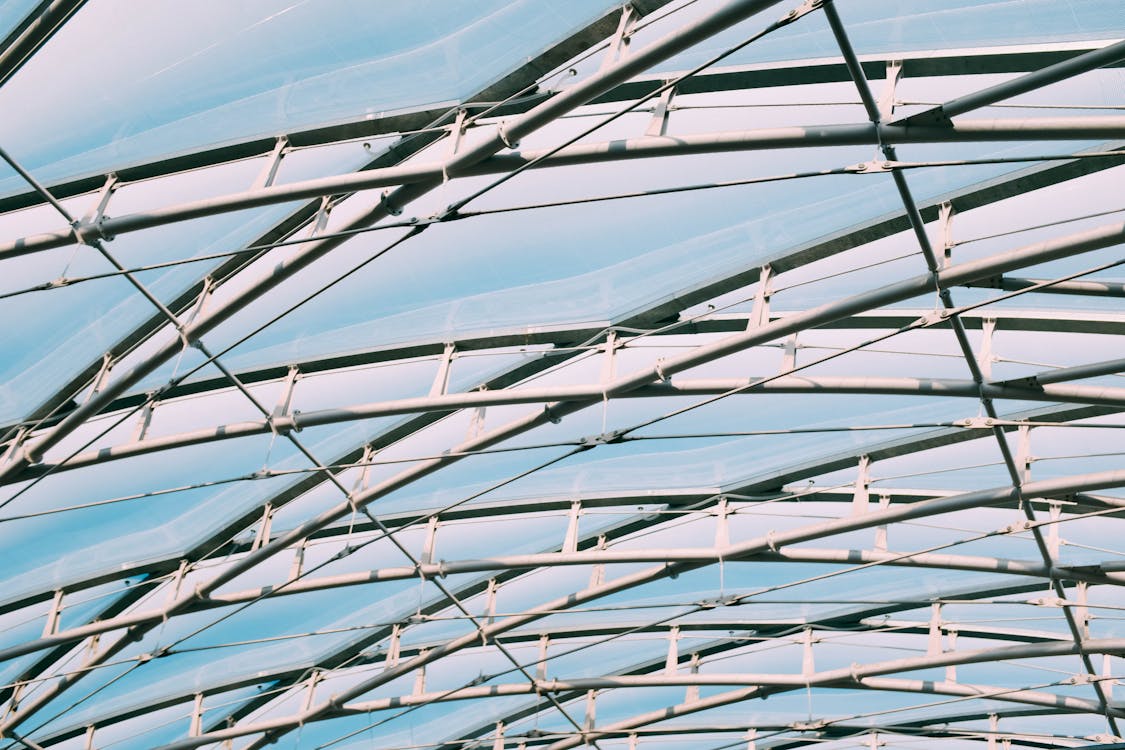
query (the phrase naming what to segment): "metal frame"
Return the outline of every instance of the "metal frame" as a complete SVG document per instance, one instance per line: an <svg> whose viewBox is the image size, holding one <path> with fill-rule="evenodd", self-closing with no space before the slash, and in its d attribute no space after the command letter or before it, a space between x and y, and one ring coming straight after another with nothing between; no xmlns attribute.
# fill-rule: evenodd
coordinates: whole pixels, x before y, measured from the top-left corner
<svg viewBox="0 0 1125 750"><path fill-rule="evenodd" d="M0 87L13 76L25 63L39 51L60 28L85 4L86 0L41 0L20 23L13 28L5 39L0 42Z"/></svg>
<svg viewBox="0 0 1125 750"><path fill-rule="evenodd" d="M447 109L427 109L286 133L275 138L260 138L198 151L169 159L121 166L114 172L123 183L134 182L269 154L281 138L293 148L303 148L431 128L449 114ZM885 77L887 65L900 61L903 74L912 77L973 75L1032 71L1101 48L1097 45L1082 43L1054 43L918 53L863 57L864 70L873 78ZM677 88L683 94L847 81L851 79L842 59L739 67L727 67L697 75ZM555 96L559 91L536 89L511 99L512 89L498 87L479 92L462 105L469 116L485 114L500 117L521 113L545 98ZM648 77L641 75L595 99L596 104L626 102L647 95L664 82L666 76ZM100 173L80 176L48 186L55 197L65 198L100 189L108 176ZM581 51L605 37L618 18L615 12L572 38L566 48ZM0 213L40 204L42 199L34 191L0 198ZM670 2L653 0L631 4L635 14L642 19ZM534 70L541 76L565 61L561 54L534 61ZM527 83L520 83L518 91L526 91ZM491 103L497 100L507 101L501 107Z"/></svg>
<svg viewBox="0 0 1125 750"><path fill-rule="evenodd" d="M0 258L80 241L95 244L113 235L216 212L387 185L396 188L348 227L360 230L394 214L447 178L481 174L513 175L527 168L668 155L834 144L876 144L886 160L851 166L850 173L890 170L903 204L902 212L786 252L772 271L747 270L635 312L634 317L655 322L745 283L760 282L766 300L770 275L902 229L913 230L930 271L809 310L777 316L764 312L677 322L666 332L729 334L658 363L587 386L510 388L576 355L565 346L493 379L498 389L336 408L307 414L268 413L245 388L245 381L213 358L228 380L262 410L262 419L43 461L95 416L127 411L143 402L130 389L179 350L179 341L156 351L94 393L89 400L11 441L0 471L0 482L21 482L116 459L242 435L273 433L295 442L320 473L294 483L279 500L282 504L326 480L341 489L344 501L287 531L271 533L265 520L251 548L238 548L230 534L253 523L253 513L233 522L217 538L237 556L186 593L170 582L165 606L138 612L139 596L116 599L89 624L57 629L66 591L41 592L7 605L18 608L54 596L43 637L0 650L0 660L43 652L19 680L49 679L90 636L112 632L117 641L93 652L86 669L95 670L166 618L323 589L408 579L432 580L442 594L424 605L428 613L459 608L475 628L465 635L419 649L327 700L313 698L297 713L257 722L248 717L268 701L252 701L204 727L199 696L191 735L167 746L184 749L253 735L249 748L263 747L296 727L348 714L492 695L540 695L522 714L557 711L575 730L547 747L558 750L628 734L656 722L779 692L827 685L989 699L1104 716L1112 735L1124 713L1094 674L1090 654L1124 654L1125 641L1097 639L1084 630L1085 586L1119 587L1125 580L1119 568L1063 566L1051 550L1043 529L1060 522L1059 501L1117 521L1125 501L1088 493L1125 486L1125 470L1111 470L1051 480L1034 480L1008 445L1007 435L1037 425L1125 411L1125 389L1070 382L1116 374L1125 368L1120 358L1047 370L1011 382L987 380L964 332L970 320L991 332L986 317L954 305L949 290L958 286L1120 297L1119 285L1065 278L1034 280L1009 275L1015 270L1119 245L1125 240L1123 221L956 265L940 265L926 231L939 207L915 205L895 143L1060 138L1121 139L1125 120L948 121L963 113L1123 58L1125 43L1106 45L903 121L885 122L866 82L872 67L894 68L893 61L865 61L854 53L832 1L805 3L779 24L823 10L844 55L830 75L852 77L872 119L871 124L621 141L499 155L521 138L584 103L609 100L639 85L649 97L669 86L635 78L647 67L776 3L738 0L643 49L617 59L569 91L533 100L507 114L494 136L438 165L410 165L264 190L90 224L1 246ZM1011 477L1010 485L955 494L924 493L913 500L734 542L717 537L713 548L614 548L666 523L668 518L643 512L592 533L578 534L579 501L573 501L567 540L538 554L435 562L430 551L407 565L319 578L303 576L268 587L218 593L225 585L306 539L336 536L348 514L366 513L362 531L379 531L390 539L422 518L381 519L369 505L460 460L584 409L624 397L695 396L697 405L755 390L791 393L927 394L975 398L982 408L979 420L916 437L770 470L712 494L655 494L661 506L724 515L731 492L766 492L784 503L800 499L785 483L858 465L853 504L867 505L867 469L873 457L913 454L992 432ZM485 643L513 661L498 637L527 637L529 624L555 613L700 568L753 562L832 563L836 575L877 565L1003 573L1030 581L985 587L983 596L1047 588L1063 601L1071 584L1079 599L1061 604L1071 638L877 663L822 673L807 668L800 674L650 674L662 665L640 666L630 674L591 678L524 681L363 701L364 693L454 653ZM939 326L953 331L973 377L964 381L804 376L793 362L774 375L699 381L675 376L740 351L819 327L912 330ZM372 442L390 445L454 412L522 403L540 407L374 485L350 491L292 435L303 427L388 415L411 416ZM1018 507L1027 519L1001 533L1030 533L1042 555L1036 562L928 551L806 548L793 545L984 506ZM1029 689L912 680L885 676L918 669L1065 654L1084 661L1074 680L1091 684L1096 701ZM494 594L526 572L595 565L590 585L516 614L484 618L465 609L464 598ZM686 702L605 725L576 723L564 705L596 690L687 685ZM298 250L273 273L188 324L179 323L180 303L160 310L190 343L345 241L343 236L314 240ZM69 691L86 672L60 675L0 720L0 734L33 749L75 737L75 731L40 735L38 710ZM1111 155L1025 170L1011 179L963 191L968 209L1045 184L1122 163L1110 144ZM1008 316L1025 329L1119 334L1116 316ZM542 340L570 345L587 337L613 362L619 323L595 329L548 331ZM437 347L455 351L447 341L420 344L307 364L329 370L367 359L400 359ZM391 635L386 628L364 635L315 665L326 672L338 669ZM997 397L1072 404L1001 418L992 405ZM921 312L882 309L935 291L943 307ZM575 451L622 442L635 427L587 436ZM604 565L649 562L656 565L606 580ZM302 674L275 674L284 696L301 690ZM180 385L178 393L206 394L227 385L215 381ZM685 79L703 91L724 76L748 76L748 70ZM440 582L447 574L493 574L450 589ZM159 707L143 703L98 721L119 721ZM697 688L706 685L746 686L700 700ZM501 514L566 505L545 497ZM519 333L483 336L473 345L488 349ZM1054 501L1053 518L1040 521L1032 506ZM159 321L132 336L130 348L165 325ZM183 558L181 570L206 556L198 545ZM269 367L249 374L260 381L277 377ZM632 497L594 498L608 506L632 501ZM705 606L738 606L741 594ZM468 739L481 739L490 728L466 729ZM457 206L432 220L457 219ZM430 224L419 220L407 239ZM26 178L49 201L51 192ZM19 690L0 691L14 703ZM74 582L74 591L97 581ZM628 30L628 8L619 29ZM676 666L691 655L679 651Z"/></svg>
<svg viewBox="0 0 1125 750"><path fill-rule="evenodd" d="M1054 117L990 120L967 120L944 125L866 123L788 127L668 138L655 136L571 146L558 150L533 150L489 155L464 167L452 161L368 170L357 173L270 186L134 214L103 218L77 228L83 237L103 239L198 218L288 202L386 187L430 184L452 174L461 177L510 173L519 168L548 168L657 157L776 149L889 144L956 143L1061 140L1120 140L1125 138L1125 116ZM35 253L76 243L75 227L42 233L0 244L0 259ZM857 174L875 171L875 165L854 165ZM519 129L508 139L515 144L526 133ZM406 207L395 204L389 216L396 216ZM1125 157L1114 154L1110 158L1115 164ZM369 226L385 216L364 223Z"/></svg>

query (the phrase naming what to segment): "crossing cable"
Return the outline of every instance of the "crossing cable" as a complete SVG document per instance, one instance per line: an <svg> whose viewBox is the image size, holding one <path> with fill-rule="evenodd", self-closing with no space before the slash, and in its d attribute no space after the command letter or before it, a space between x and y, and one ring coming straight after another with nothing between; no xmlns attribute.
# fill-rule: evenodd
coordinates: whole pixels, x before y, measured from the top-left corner
<svg viewBox="0 0 1125 750"><path fill-rule="evenodd" d="M189 343L184 326L154 295L130 273L125 273L126 279L167 318L184 340L185 348L191 343L199 347L208 358L239 391L266 417L270 418L271 413L205 346L200 339ZM109 253L98 239L85 238L80 231L80 225L53 196L13 159L4 149L0 147L0 156L16 171L75 228L76 239L81 243L88 241L120 271L126 272L123 266ZM73 685L83 672L68 681L57 683L54 690L49 689L37 695L31 708L24 707L14 715L4 719L4 728L18 724L22 717L26 717ZM324 468L320 462L289 430L284 436L309 460L347 497L351 498L351 492L339 482L334 473ZM365 513L385 534L389 541L417 566L421 564L395 535L364 508ZM87 664L96 664L99 660L111 657L139 635L132 631L114 644L88 660ZM438 580L435 584L445 597L468 614L459 600ZM555 706L565 718L577 728L582 728L561 706ZM99 691L139 667L143 662L138 663L99 689ZM511 660L511 654L496 640L497 647ZM198 629L186 637L192 637L207 628ZM202 584L196 590L204 590L208 585ZM148 628L140 628L141 635ZM79 704L73 704L68 710Z"/></svg>
<svg viewBox="0 0 1125 750"><path fill-rule="evenodd" d="M1020 290L1016 292L1012 292L1010 296L1015 296L1017 292L1018 293L1023 293L1028 290ZM1044 282L1047 283L1049 282Z"/></svg>
<svg viewBox="0 0 1125 750"><path fill-rule="evenodd" d="M672 186L529 204L522 204L472 211L463 211L447 217L418 218L377 224L373 226L318 234L315 239L351 237L390 229L415 227L423 223L445 223L500 214L580 205L752 185L823 176L862 174L851 166L734 180ZM137 266L122 271L116 270L76 277L63 277L0 294L0 299L65 288L89 281L113 277L128 273L136 273L169 268L212 260L242 256L283 247L308 243L310 238L296 238L246 246L241 249ZM1103 158L1122 159L1125 155L1117 151L1038 155L913 162L895 162L890 169L935 168L994 164L1037 163L1049 161L1072 161ZM955 246L1122 212L1123 208L1087 214L991 235L956 241Z"/></svg>
<svg viewBox="0 0 1125 750"><path fill-rule="evenodd" d="M1019 290L1022 291L1026 291L1024 290ZM1016 293L1020 293L1018 292L1013 292Z"/></svg>
<svg viewBox="0 0 1125 750"><path fill-rule="evenodd" d="M823 9L869 117L876 126L881 122L881 114L833 0L825 0ZM941 266L930 243L924 223L915 203L905 177L901 172L893 171L892 177L930 271L933 275L941 303L947 312L955 309L951 293L936 283ZM987 415L994 419L998 417L991 399L983 393L984 377L976 358L959 315L950 315L950 324L974 381L981 387L980 402ZM1035 522L1035 511L1023 494L1023 482L1003 429L993 426L992 431L1004 460L1018 503L1029 521ZM1079 624L1070 608L1064 608L1063 613L1087 674L1096 674L1089 653L1083 648L1083 638ZM1112 735L1122 736L1116 720L1109 710L1109 697L1100 683L1095 680L1092 684ZM1052 555L1039 528L1033 526L1032 533L1044 563L1050 570L1053 566ZM1050 584L1060 599L1066 599L1065 586L1053 577ZM894 148L888 144L881 144L880 148L888 160L896 160Z"/></svg>
<svg viewBox="0 0 1125 750"><path fill-rule="evenodd" d="M826 576L822 575L799 581L778 585L736 598L739 600L728 603L739 603L747 597L755 597L805 583L883 564L892 563L896 560L914 556L939 549L951 547L1001 534L1008 534L1013 533L1012 527L1006 527L998 531L988 532L972 538L960 540L926 550L917 550L899 555L895 555L883 560L875 561L851 568L832 572ZM1115 508L1062 520L1076 520L1081 517L1088 517L1098 515L1107 512L1116 512L1120 509ZM704 609L715 607L715 602L704 602L699 605ZM1058 522L1047 521L1039 523L1045 525ZM500 674L506 674L510 671Z"/></svg>
<svg viewBox="0 0 1125 750"><path fill-rule="evenodd" d="M777 28L780 28L804 14L795 11L781 21L774 23L765 31L751 37L751 38L732 49L722 54L685 75L680 77L680 80L694 74L699 71L724 58L738 49L740 49L756 39ZM517 170L507 176L508 177L501 180L492 186L480 191L477 191L472 197L477 197L493 187L513 177L523 170ZM414 235L417 232L425 228L424 225L413 230L405 235L404 239ZM208 356L208 362L216 362L215 356ZM181 335L187 344L187 336L181 329ZM650 94L646 99L662 92L658 91L653 94ZM502 140L504 136L503 129L501 129L500 136ZM462 206L469 201L467 200L460 202L460 206ZM10 471L12 467L17 464L12 464L14 465L8 467ZM54 439L57 439L57 434ZM620 113L624 115L624 112ZM595 128L599 126L595 126Z"/></svg>

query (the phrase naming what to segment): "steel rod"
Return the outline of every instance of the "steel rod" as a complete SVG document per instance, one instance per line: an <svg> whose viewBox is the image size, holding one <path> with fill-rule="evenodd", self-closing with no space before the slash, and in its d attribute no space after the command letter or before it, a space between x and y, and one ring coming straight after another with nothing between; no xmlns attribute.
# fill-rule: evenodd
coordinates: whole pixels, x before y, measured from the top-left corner
<svg viewBox="0 0 1125 750"><path fill-rule="evenodd" d="M457 154L444 165L443 176L401 187L385 195L375 207L352 220L346 228L366 226L400 211L406 205L441 185L445 174L456 176L528 135L559 116L587 102L638 73L759 12L777 4L781 0L736 0L699 19L689 26L666 35L554 98L509 121L491 137ZM22 449L0 469L0 479L16 473L66 437L105 406L181 351L181 342L174 339L111 381L53 428ZM283 282L342 244L342 238L311 242L277 265L269 272L184 328L182 337L189 342L198 339Z"/></svg>
<svg viewBox="0 0 1125 750"><path fill-rule="evenodd" d="M1112 140L1125 138L1125 116L1075 117L1021 118L961 121L948 128L936 125L901 126L865 123L787 127L678 136L653 136L570 146L534 164L535 169L667 156L833 146L959 142L1066 140ZM141 213L107 218L83 229L92 237L105 238L202 217L293 201L398 185L420 184L444 178L506 173L543 157L546 150L529 150L491 156L469 166L434 163L405 165L285 184L190 202ZM29 236L0 245L0 259L66 246L75 242L72 229Z"/></svg>
<svg viewBox="0 0 1125 750"><path fill-rule="evenodd" d="M581 385L480 391L393 400L333 408L226 424L112 446L101 447L69 458L63 463L38 463L11 480L19 481L46 473L58 473L117 460L183 447L277 432L285 433L311 427L352 422L376 417L451 411L489 406L545 403L564 400L596 400L607 396L603 385ZM757 385L758 377L702 380L674 380L645 386L614 396L618 398L654 398L670 396L713 395L739 390L739 395L770 393L823 395L846 394L876 394L968 398L977 399L982 392L991 398L1100 405L1125 409L1125 387L1049 385L1069 378L1050 371L1006 384L987 383L979 386L970 380L852 376L781 376ZM1109 371L1125 370L1119 360ZM1075 379L1092 375L1074 374Z"/></svg>
<svg viewBox="0 0 1125 750"><path fill-rule="evenodd" d="M924 111L895 123L899 125L923 124L928 122L948 123L952 118L1015 96L1038 89L1125 59L1125 39L1102 48L1090 51L1039 70L947 102L934 109Z"/></svg>

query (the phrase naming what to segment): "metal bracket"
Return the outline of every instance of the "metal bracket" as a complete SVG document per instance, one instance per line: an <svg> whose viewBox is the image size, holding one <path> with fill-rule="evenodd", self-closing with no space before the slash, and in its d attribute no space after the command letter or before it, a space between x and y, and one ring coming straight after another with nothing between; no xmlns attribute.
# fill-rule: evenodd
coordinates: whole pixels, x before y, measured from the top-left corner
<svg viewBox="0 0 1125 750"><path fill-rule="evenodd" d="M671 86L664 91L655 105L652 118L646 128L644 135L650 137L658 137L666 135L670 111L671 102L676 92L676 86Z"/></svg>
<svg viewBox="0 0 1125 750"><path fill-rule="evenodd" d="M466 131L465 121L468 111L464 108L460 108L457 113L455 122L450 126L452 139L449 157L453 157L457 154L462 138ZM443 173L443 177L447 180L448 176Z"/></svg>
<svg viewBox="0 0 1125 750"><path fill-rule="evenodd" d="M823 7L825 0L805 0L802 5L791 10L779 20L779 23L787 24L795 21L812 12L820 9Z"/></svg>
<svg viewBox="0 0 1125 750"><path fill-rule="evenodd" d="M941 643L942 639L942 620L941 616L942 606L942 602L931 602L931 617L929 622L928 637L928 642L926 654L929 656L941 655L942 651Z"/></svg>
<svg viewBox="0 0 1125 750"><path fill-rule="evenodd" d="M146 399L132 437L130 442L138 442L144 440L148 429L150 427L152 416L156 406L155 394L157 392L153 391L146 394Z"/></svg>
<svg viewBox="0 0 1125 750"><path fill-rule="evenodd" d="M47 637L54 634L57 631L62 609L62 605L64 593L62 589L55 590L55 592L46 620L42 634L42 637Z"/></svg>
<svg viewBox="0 0 1125 750"><path fill-rule="evenodd" d="M1108 700L1113 698L1113 687L1116 681L1113 677L1112 662L1111 654L1103 654L1100 684L1102 685L1103 691L1106 695Z"/></svg>
<svg viewBox="0 0 1125 750"><path fill-rule="evenodd" d="M588 436L581 439L580 444L586 447L592 447L619 443L623 441L624 436L624 432L620 430L615 430L609 432Z"/></svg>
<svg viewBox="0 0 1125 750"><path fill-rule="evenodd" d="M302 706L302 711L307 711L312 707L313 703L315 690L323 675L321 671L314 669L309 677L305 699Z"/></svg>
<svg viewBox="0 0 1125 750"><path fill-rule="evenodd" d="M1048 526L1048 531L1047 546L1052 560L1056 562L1059 558L1061 542L1059 532L1059 522L1061 515L1061 504L1056 501L1051 501L1049 505L1049 513L1050 523Z"/></svg>
<svg viewBox="0 0 1125 750"><path fill-rule="evenodd" d="M429 518L427 525L420 562L424 564L428 564L433 562L436 537L436 533L438 526L438 517L435 515Z"/></svg>
<svg viewBox="0 0 1125 750"><path fill-rule="evenodd" d="M383 192L380 198L379 204L389 215L398 217L396 216L402 215L403 209L390 203L389 198L391 194L391 190L388 190Z"/></svg>
<svg viewBox="0 0 1125 750"><path fill-rule="evenodd" d="M7 449L0 460L0 464L7 464L18 454L30 432L30 427L25 425L18 428L17 432L8 445Z"/></svg>
<svg viewBox="0 0 1125 750"><path fill-rule="evenodd" d="M694 703L700 700L700 690L699 685L689 685L685 693L685 703ZM698 652L693 652L690 658L690 674L695 675L699 675L701 660Z"/></svg>
<svg viewBox="0 0 1125 750"><path fill-rule="evenodd" d="M112 173L107 176L107 180L100 191L98 200L94 208L84 216L71 222L70 227L78 244L92 246L101 239L112 240L114 236L105 234L102 228L104 217L104 211L117 186L118 179L116 174Z"/></svg>
<svg viewBox="0 0 1125 750"><path fill-rule="evenodd" d="M773 274L771 265L767 264L760 268L758 281L751 313L747 325L747 330L760 327L769 322L769 306L772 290L770 286Z"/></svg>
<svg viewBox="0 0 1125 750"><path fill-rule="evenodd" d="M809 677L815 674L815 664L812 646L815 641L812 632L812 628L805 628L802 635L802 676Z"/></svg>
<svg viewBox="0 0 1125 750"><path fill-rule="evenodd" d="M307 543L307 539L301 542L297 547L294 554L294 558L290 569L288 581L294 581L301 576L303 567L305 554Z"/></svg>
<svg viewBox="0 0 1125 750"><path fill-rule="evenodd" d="M447 342L440 360L437 372L429 393L429 397L433 397L445 394L448 386L450 368L452 359L455 352L455 344L451 342Z"/></svg>
<svg viewBox="0 0 1125 750"><path fill-rule="evenodd" d="M197 692L194 697L193 706L190 719L188 736L193 737L199 736L202 732L203 702L204 696L202 692Z"/></svg>
<svg viewBox="0 0 1125 750"><path fill-rule="evenodd" d="M730 515L729 500L724 496L720 498L715 511L716 519L716 530L715 534L714 545L718 551L730 546L729 525L728 516Z"/></svg>
<svg viewBox="0 0 1125 750"><path fill-rule="evenodd" d="M919 318L915 323L915 327L925 328L944 323L952 316L950 310L941 309L939 310L933 310L928 312Z"/></svg>
<svg viewBox="0 0 1125 750"><path fill-rule="evenodd" d="M896 88L903 72L903 60L890 60L886 64L885 86L877 102L881 121L888 121L892 119L895 105L895 98Z"/></svg>
<svg viewBox="0 0 1125 750"><path fill-rule="evenodd" d="M853 516L866 514L868 510L870 477L869 469L870 465L870 458L866 455L862 455L859 460L857 468L857 476L855 481L851 511Z"/></svg>
<svg viewBox="0 0 1125 750"><path fill-rule="evenodd" d="M547 672L547 665L549 638L548 634L544 633L540 635L538 657L536 667L536 678L540 680L545 680Z"/></svg>
<svg viewBox="0 0 1125 750"><path fill-rule="evenodd" d="M956 643L958 634L958 630L950 628L946 632L949 649L947 651L952 652L956 651ZM956 665L950 665L946 667L946 682L957 682Z"/></svg>
<svg viewBox="0 0 1125 750"><path fill-rule="evenodd" d="M376 451L371 444L365 444L359 462L361 468L360 475L353 488L353 492L367 490L371 467L370 463Z"/></svg>
<svg viewBox="0 0 1125 750"><path fill-rule="evenodd" d="M114 362L114 358L110 352L106 352L103 356L102 363L98 373L93 380L91 390L87 400L91 398L104 388L104 386Z"/></svg>
<svg viewBox="0 0 1125 750"><path fill-rule="evenodd" d="M1031 455L1030 436L1030 425L1023 424L1018 427L1018 433L1017 454L1016 461L1021 474L1021 481L1026 482L1031 481L1031 465L1034 461L1034 457ZM1057 506L1057 502L1051 504Z"/></svg>
<svg viewBox="0 0 1125 750"><path fill-rule="evenodd" d="M262 520L261 521L254 539L251 545L250 552L264 547L268 543L271 535L272 517L274 508L271 503L267 503L263 508Z"/></svg>
<svg viewBox="0 0 1125 750"><path fill-rule="evenodd" d="M1084 638L1090 638L1089 624L1090 618L1088 607L1088 600L1087 595L1088 583L1084 581L1080 581L1076 583L1076 595L1077 605L1074 611L1074 617L1079 627Z"/></svg>
<svg viewBox="0 0 1125 750"><path fill-rule="evenodd" d="M616 368L616 356L618 336L616 331L611 329L607 334L605 343L598 348L604 351L603 365L600 376L600 383L608 383L612 381L615 376Z"/></svg>
<svg viewBox="0 0 1125 750"><path fill-rule="evenodd" d="M568 518L568 523L561 549L561 553L572 553L577 551L578 529L582 505L579 499L572 500Z"/></svg>
<svg viewBox="0 0 1125 750"><path fill-rule="evenodd" d="M269 157L269 160L261 172L255 180L251 188L253 190L264 188L272 185L276 177L281 161L288 149L288 141L287 136L283 135L277 138L274 148Z"/></svg>
<svg viewBox="0 0 1125 750"><path fill-rule="evenodd" d="M944 253L944 266L947 267L952 264L952 250L955 245L952 233L952 222L955 212L952 202L946 201L939 204L939 220L941 224L941 242ZM999 288L999 281L1000 277L993 277L997 279L995 288Z"/></svg>
<svg viewBox="0 0 1125 750"><path fill-rule="evenodd" d="M106 181L100 191L95 206L86 214L80 219L80 223L87 226L99 226L104 218L104 213L111 198L119 186L119 181L117 173L108 173Z"/></svg>
<svg viewBox="0 0 1125 750"><path fill-rule="evenodd" d="M313 238L320 234L326 227L334 204L332 203L331 196L323 196L319 207L312 223L308 237Z"/></svg>
<svg viewBox="0 0 1125 750"><path fill-rule="evenodd" d="M627 3L623 8L616 31L609 43L608 49L599 68L599 72L608 68L618 61L628 49L632 29L638 18L636 10Z"/></svg>
<svg viewBox="0 0 1125 750"><path fill-rule="evenodd" d="M669 629L668 638L668 646L664 671L665 675L671 677L676 675L678 670L679 654L678 645L680 634L680 629L678 625L674 625Z"/></svg>
<svg viewBox="0 0 1125 750"><path fill-rule="evenodd" d="M391 669L398 665L400 655L400 646L401 632L402 628L401 624L395 624L392 628L390 641L384 663L387 669Z"/></svg>
<svg viewBox="0 0 1125 750"><path fill-rule="evenodd" d="M906 163L899 161L873 159L869 161L850 165L844 168L844 172L859 174L884 173L902 168Z"/></svg>
<svg viewBox="0 0 1125 750"><path fill-rule="evenodd" d="M494 577L489 579L486 592L486 605L485 609L486 619L486 625L492 625L495 621L497 585L497 581Z"/></svg>
<svg viewBox="0 0 1125 750"><path fill-rule="evenodd" d="M597 694L596 690L587 690L586 697L585 716L583 725L584 731L588 732L594 730L596 719L596 700Z"/></svg>
<svg viewBox="0 0 1125 750"><path fill-rule="evenodd" d="M212 276L208 275L202 280L202 287L198 299L187 317L182 323L181 334L183 329L192 324L195 320L203 311L215 287L215 282Z"/></svg>
<svg viewBox="0 0 1125 750"><path fill-rule="evenodd" d="M593 588L604 583L605 577L605 563L598 563L592 567L589 583L589 587ZM600 534L595 547L599 551L605 551L607 544L607 539L605 534Z"/></svg>
<svg viewBox="0 0 1125 750"><path fill-rule="evenodd" d="M875 533L874 548L879 551L887 551L888 547L888 524L882 524L876 527ZM884 511L889 508L891 499L888 494L881 494L879 498L879 510Z"/></svg>
<svg viewBox="0 0 1125 750"><path fill-rule="evenodd" d="M782 373L791 371L796 368L797 360L797 351L799 347L797 334L793 334L784 341L783 358L780 370Z"/></svg>
<svg viewBox="0 0 1125 750"><path fill-rule="evenodd" d="M299 432L300 428L296 425L295 421L290 420L283 422L282 426L274 427L275 421L282 420L289 415L292 398L296 382L300 379L301 375L299 368L295 365L291 365L283 385L279 399L270 416L270 424L279 432L293 429Z"/></svg>
<svg viewBox="0 0 1125 750"><path fill-rule="evenodd" d="M984 377L990 379L992 374L992 363L997 359L993 353L993 342L996 325L996 320L993 316L982 320L982 343L981 350L977 359L978 365Z"/></svg>
<svg viewBox="0 0 1125 750"><path fill-rule="evenodd" d="M485 429L485 422L487 410L486 406L478 406L473 411L467 431L466 439L473 439L483 433Z"/></svg>

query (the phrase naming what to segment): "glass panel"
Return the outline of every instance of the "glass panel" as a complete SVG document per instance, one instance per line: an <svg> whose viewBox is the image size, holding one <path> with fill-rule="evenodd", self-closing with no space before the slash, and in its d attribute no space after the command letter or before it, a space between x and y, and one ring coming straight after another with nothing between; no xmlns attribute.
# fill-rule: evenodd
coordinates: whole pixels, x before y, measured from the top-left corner
<svg viewBox="0 0 1125 750"><path fill-rule="evenodd" d="M1114 39L1121 35L1120 8L1113 0L1091 0L1079 4L1037 0L1015 4L1002 0L979 2L972 0L853 0L839 10L857 54L870 55L927 50L953 50L995 46L1038 45ZM747 65L815 58L839 58L839 51L823 14L812 13L723 60L722 66ZM687 70L734 46L784 13L784 8L764 12L759 20L730 29L659 66L662 71ZM683 23L686 13L677 13L664 24L653 24L637 41L647 41L663 33L673 24ZM690 15L720 6L719 0L710 0L691 5Z"/></svg>
<svg viewBox="0 0 1125 750"><path fill-rule="evenodd" d="M176 24L166 24L164 8L110 0L89 3L0 91L0 108L19 107L23 116L0 125L0 142L46 184L77 175L97 173L210 146L434 105L454 105L613 7L604 0L584 0L552 6L524 0L494 0L451 8L439 1L382 3L376 13L367 3L349 0L314 3L265 0L233 4L216 0L191 4L177 13ZM0 182L0 193L24 192L24 186L11 179ZM63 112L69 120L84 124L78 131L56 127ZM61 89L97 91L97 96L73 98ZM132 43L139 34L150 42L142 46ZM94 58L74 53L86 49ZM63 79L69 87L53 85Z"/></svg>

